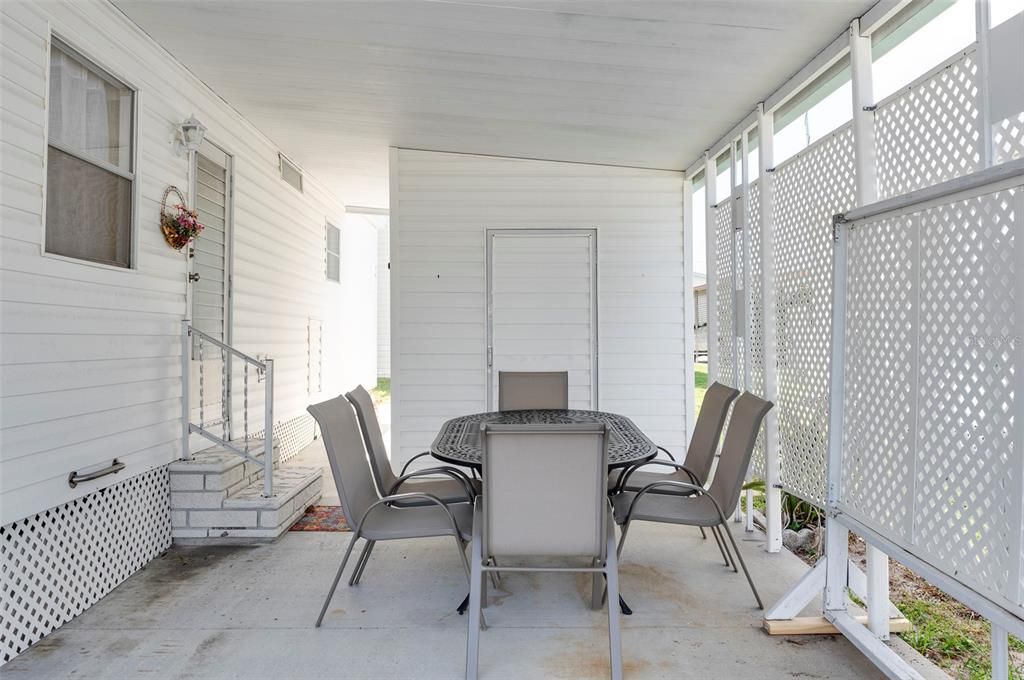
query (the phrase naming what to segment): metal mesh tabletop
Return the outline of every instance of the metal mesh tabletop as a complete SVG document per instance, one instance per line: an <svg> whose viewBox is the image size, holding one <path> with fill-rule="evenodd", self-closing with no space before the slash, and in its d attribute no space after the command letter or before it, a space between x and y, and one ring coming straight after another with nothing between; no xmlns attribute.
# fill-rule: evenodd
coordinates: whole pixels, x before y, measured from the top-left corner
<svg viewBox="0 0 1024 680"><path fill-rule="evenodd" d="M452 419L444 423L431 446L431 453L436 457L453 463L475 465L481 465L480 424L555 424L601 422L609 426L610 436L608 457L609 467L618 467L648 460L656 454L656 447L629 418L613 413L583 410L549 410L543 409L477 413Z"/></svg>

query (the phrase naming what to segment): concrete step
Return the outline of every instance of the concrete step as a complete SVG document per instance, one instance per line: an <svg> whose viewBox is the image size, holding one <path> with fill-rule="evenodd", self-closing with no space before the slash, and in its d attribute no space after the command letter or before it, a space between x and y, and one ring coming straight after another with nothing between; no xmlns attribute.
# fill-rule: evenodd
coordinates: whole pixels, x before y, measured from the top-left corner
<svg viewBox="0 0 1024 680"><path fill-rule="evenodd" d="M264 468L222 447L213 447L194 455L192 460L172 463L170 467L172 525L172 536L176 542L186 544L257 542L270 542L285 532L322 494L322 469L279 464L276 446L274 451L273 496L269 498L262 497ZM262 446L255 456L263 460Z"/></svg>

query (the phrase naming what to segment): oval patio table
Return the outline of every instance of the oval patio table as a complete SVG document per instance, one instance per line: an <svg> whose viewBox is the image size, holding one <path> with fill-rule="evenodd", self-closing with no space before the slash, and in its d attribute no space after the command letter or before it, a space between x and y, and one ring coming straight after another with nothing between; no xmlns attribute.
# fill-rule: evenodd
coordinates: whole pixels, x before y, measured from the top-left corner
<svg viewBox="0 0 1024 680"><path fill-rule="evenodd" d="M480 413L457 417L445 422L430 448L432 456L444 462L480 468L482 464L480 428L481 424L519 424L526 425L587 423L600 422L606 424L609 430L608 459L609 470L651 460L657 453L656 445L626 416L602 411L549 409L532 409ZM632 611L621 595L619 599L620 609L624 615L631 615ZM468 594L458 608L458 614L463 614L468 604Z"/></svg>
<svg viewBox="0 0 1024 680"><path fill-rule="evenodd" d="M482 460L480 433L480 424L520 424L525 425L586 423L601 422L609 427L609 448L608 453L609 469L627 466L653 459L657 452L656 446L628 417L603 411L548 409L523 410L487 412L461 416L445 422L431 446L430 453L436 458L449 463L480 468Z"/></svg>

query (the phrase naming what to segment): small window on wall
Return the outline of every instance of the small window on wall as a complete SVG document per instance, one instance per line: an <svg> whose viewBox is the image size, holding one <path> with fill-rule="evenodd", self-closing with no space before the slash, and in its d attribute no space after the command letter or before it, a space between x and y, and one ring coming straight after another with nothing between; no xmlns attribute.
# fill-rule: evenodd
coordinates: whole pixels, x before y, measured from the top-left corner
<svg viewBox="0 0 1024 680"><path fill-rule="evenodd" d="M301 193L303 190L303 175L301 170L293 163L282 154L279 154L279 164L282 179L291 186Z"/></svg>
<svg viewBox="0 0 1024 680"><path fill-rule="evenodd" d="M328 281L340 282L340 229L327 222L326 227L326 277Z"/></svg>
<svg viewBox="0 0 1024 680"><path fill-rule="evenodd" d="M126 268L131 266L134 173L133 160L133 127L135 91L54 37L51 42L49 85L49 111L45 233L45 250L49 253Z"/></svg>

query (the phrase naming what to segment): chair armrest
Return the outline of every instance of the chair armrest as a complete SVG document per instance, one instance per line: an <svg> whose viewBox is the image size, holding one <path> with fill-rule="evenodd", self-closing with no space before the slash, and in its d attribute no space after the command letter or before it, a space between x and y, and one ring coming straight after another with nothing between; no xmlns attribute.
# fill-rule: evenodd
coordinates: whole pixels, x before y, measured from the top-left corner
<svg viewBox="0 0 1024 680"><path fill-rule="evenodd" d="M710 494L706 490L703 486L680 482L667 480L661 481L653 482L644 486L636 495L631 502L626 517L626 522L631 519L636 503L645 495L656 488L663 487L671 487L694 491L696 495L706 496L711 499L723 523L726 521L725 516L717 500Z"/></svg>
<svg viewBox="0 0 1024 680"><path fill-rule="evenodd" d="M414 456L408 461L405 463L400 472L400 476L405 475L411 463L417 459L426 456L432 455L432 451L424 451ZM477 478L477 474L476 469L467 463L465 467L469 467L470 471L474 478Z"/></svg>
<svg viewBox="0 0 1024 680"><path fill-rule="evenodd" d="M442 474L448 476L462 484L463 488L467 495L467 502L473 502L476 494L468 477L460 471L450 467L444 466L424 469L405 474L398 478L387 493L392 494L396 493L400 486L408 480L416 477L433 474Z"/></svg>
<svg viewBox="0 0 1024 680"><path fill-rule="evenodd" d="M405 464L401 469L400 476L405 476L410 464L417 459L426 456L431 455L431 451L424 451L414 456L408 461Z"/></svg>
<svg viewBox="0 0 1024 680"><path fill-rule="evenodd" d="M452 525L456 537L461 538L461 533L456 520L450 509L445 505L441 499L432 494L417 492L409 492L411 493L392 494L384 497L375 502L364 512L357 525L355 534L358 536L366 519L372 511L381 506L388 505L388 506L397 501L420 499L425 499L438 506L444 511ZM399 508L396 508L397 511L403 511Z"/></svg>
<svg viewBox="0 0 1024 680"><path fill-rule="evenodd" d="M665 453L669 457L671 461L675 462L676 460L673 454L667 449L666 448L659 445L660 446L656 446L657 449Z"/></svg>
<svg viewBox="0 0 1024 680"><path fill-rule="evenodd" d="M683 464L673 462L658 460L652 460L634 466L630 468L621 476L615 492L621 492L624 488L630 477L637 469L651 465L659 465L676 469L685 472L693 484L703 487L698 477L688 468Z"/></svg>

